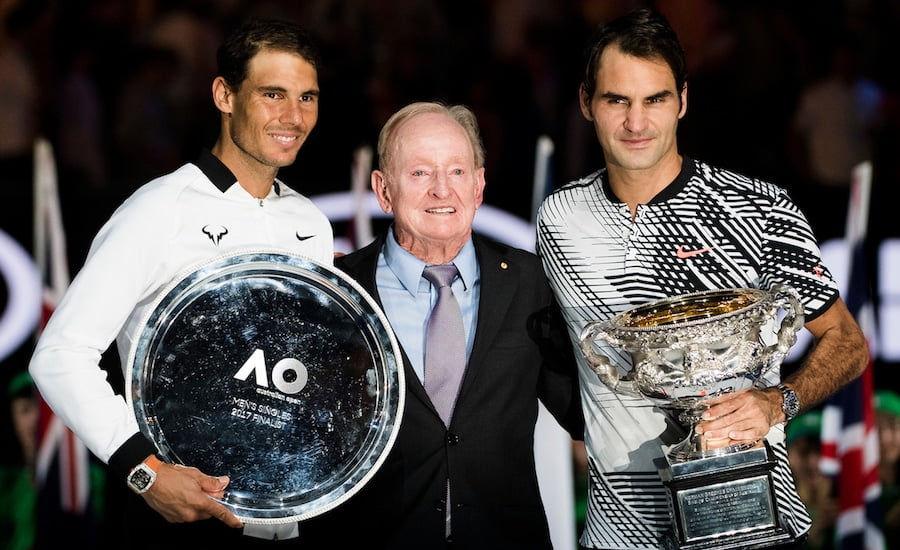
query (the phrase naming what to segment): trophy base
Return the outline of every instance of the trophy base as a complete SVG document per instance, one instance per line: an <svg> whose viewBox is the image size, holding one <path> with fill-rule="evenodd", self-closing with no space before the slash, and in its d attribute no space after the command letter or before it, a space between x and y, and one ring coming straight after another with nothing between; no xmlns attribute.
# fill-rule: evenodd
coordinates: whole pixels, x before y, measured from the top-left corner
<svg viewBox="0 0 900 550"><path fill-rule="evenodd" d="M766 442L764 447L682 462L668 462L659 471L666 489L673 526L671 546L680 550L750 549L788 543L796 540L783 525L778 516L772 472L775 466L775 458Z"/></svg>
<svg viewBox="0 0 900 550"><path fill-rule="evenodd" d="M670 533L666 546L666 550L752 550L794 543L796 539L781 529L776 529L769 532L755 532L731 535L726 538L708 540L682 544L676 541L677 537Z"/></svg>

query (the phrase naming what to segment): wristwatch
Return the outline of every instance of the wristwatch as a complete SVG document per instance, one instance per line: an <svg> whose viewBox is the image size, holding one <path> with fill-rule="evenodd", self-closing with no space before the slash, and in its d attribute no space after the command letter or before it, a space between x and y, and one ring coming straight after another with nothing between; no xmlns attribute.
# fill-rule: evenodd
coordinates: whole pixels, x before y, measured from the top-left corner
<svg viewBox="0 0 900 550"><path fill-rule="evenodd" d="M127 478L127 483L130 488L140 495L150 489L154 482L161 462L155 455L152 455L132 469Z"/></svg>
<svg viewBox="0 0 900 550"><path fill-rule="evenodd" d="M785 422L789 421L797 416L800 410L800 402L796 393L791 389L783 384L778 384L777 387L783 396L782 410L785 416Z"/></svg>

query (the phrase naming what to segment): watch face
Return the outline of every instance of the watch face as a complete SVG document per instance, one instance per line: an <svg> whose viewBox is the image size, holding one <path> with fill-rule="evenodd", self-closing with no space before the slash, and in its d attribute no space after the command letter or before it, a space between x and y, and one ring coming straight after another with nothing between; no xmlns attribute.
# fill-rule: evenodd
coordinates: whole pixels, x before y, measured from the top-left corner
<svg viewBox="0 0 900 550"><path fill-rule="evenodd" d="M140 491L146 489L153 479L150 473L145 470L141 465L130 474L129 479L129 483L136 489Z"/></svg>
<svg viewBox="0 0 900 550"><path fill-rule="evenodd" d="M799 404L796 395L792 392L791 392L789 404L789 408L792 414L792 415L796 415L799 409Z"/></svg>
<svg viewBox="0 0 900 550"><path fill-rule="evenodd" d="M787 420L794 418L799 413L799 399L794 391L784 386L779 387L783 397L783 406L782 408Z"/></svg>

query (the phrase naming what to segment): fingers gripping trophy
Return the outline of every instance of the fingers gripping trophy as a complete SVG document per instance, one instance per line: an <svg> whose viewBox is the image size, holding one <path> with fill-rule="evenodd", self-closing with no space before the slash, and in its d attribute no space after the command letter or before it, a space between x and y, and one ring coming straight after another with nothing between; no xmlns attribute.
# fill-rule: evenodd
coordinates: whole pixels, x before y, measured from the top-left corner
<svg viewBox="0 0 900 550"><path fill-rule="evenodd" d="M695 430L708 398L759 386L771 369L776 369L796 340L796 332L804 325L803 307L794 288L777 284L769 291L750 288L739 288L699 292L658 300L625 311L608 320L589 323L580 334L582 352L601 381L614 392L645 397L682 425L689 435L680 442L663 448L665 463L658 468L666 488L673 527L673 545L684 550L719 548L748 548L788 542L793 539L778 519L772 475L776 460L765 439L715 448ZM606 355L597 351L604 344L630 354L634 368L622 376ZM764 337L778 325L775 339Z"/></svg>

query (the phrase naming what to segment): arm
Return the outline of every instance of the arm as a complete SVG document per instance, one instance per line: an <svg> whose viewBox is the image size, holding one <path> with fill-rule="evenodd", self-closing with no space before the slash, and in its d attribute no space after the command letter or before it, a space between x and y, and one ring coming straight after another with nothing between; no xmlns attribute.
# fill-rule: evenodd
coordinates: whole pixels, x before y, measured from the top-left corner
<svg viewBox="0 0 900 550"><path fill-rule="evenodd" d="M159 210L131 200L121 207L99 233L92 246L88 259L51 318L39 340L29 366L30 371L42 396L58 416L101 461L109 464L117 481L123 483L131 469L156 450L153 444L140 433L135 416L124 397L113 388L99 364L101 355L127 324L137 305L147 303L166 276L160 266L168 239L163 230L171 226ZM208 496L222 493L223 483L194 469L176 470L173 466L162 465L157 482L142 496L169 521L187 521L214 516L231 525L240 521Z"/></svg>
<svg viewBox="0 0 900 550"><path fill-rule="evenodd" d="M825 400L843 386L862 374L868 363L868 348L863 334L842 300L838 300L823 314L805 325L815 338L814 349L800 369L783 382L797 393L802 409L807 409ZM771 427L786 420L782 409L782 396L778 388L767 388L762 390L749 390L719 397L709 401L710 406L704 414L704 421L697 426L697 431L712 440L737 441L751 441L763 438Z"/></svg>
<svg viewBox="0 0 900 550"><path fill-rule="evenodd" d="M148 231L141 229L140 224L151 223L141 211L126 202L103 227L94 240L86 262L67 290L42 333L30 362L29 369L43 398L58 416L101 461L108 463L112 454L138 432L137 423L123 396L112 386L100 364L101 357L120 332L137 304L147 299L157 261L161 254L159 242L146 238ZM130 466L135 466L149 451L146 447Z"/></svg>
<svg viewBox="0 0 900 550"><path fill-rule="evenodd" d="M555 303L532 315L528 322L529 335L539 346L542 362L539 380L539 397L548 410L574 440L584 440L584 422L576 361L572 345L567 336L559 308Z"/></svg>
<svg viewBox="0 0 900 550"><path fill-rule="evenodd" d="M802 409L807 409L822 402L845 385L861 375L867 366L869 359L868 345L863 334L842 300L838 299L823 315L807 323L806 327L814 336L816 345L809 358L798 372L783 381L799 395ZM779 392L773 388L765 390L770 397L774 396L778 410L779 421L785 421L780 409L782 400Z"/></svg>

